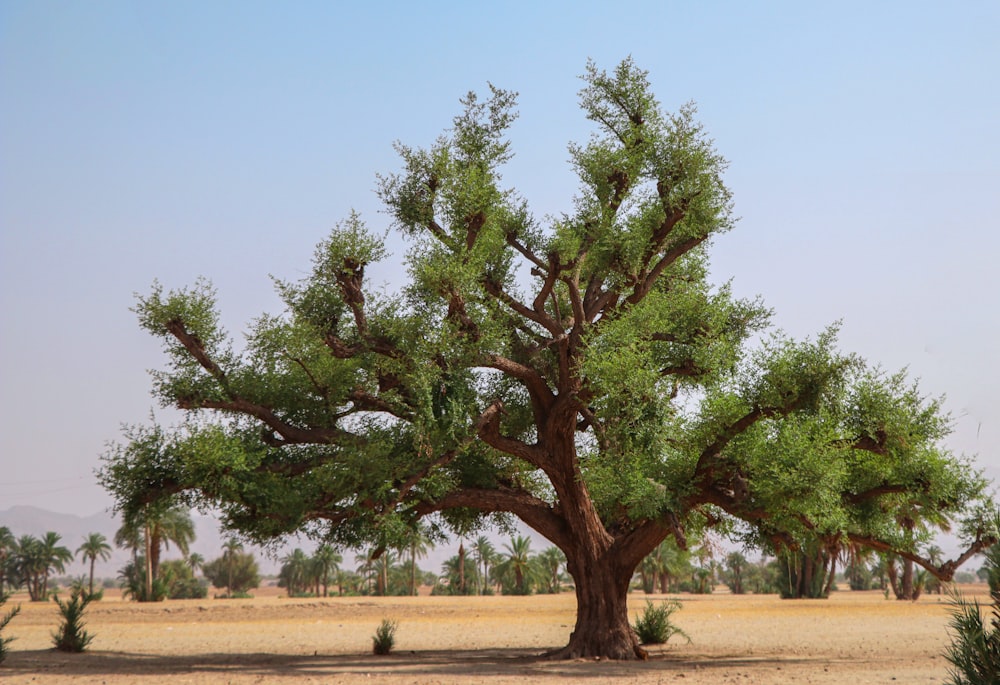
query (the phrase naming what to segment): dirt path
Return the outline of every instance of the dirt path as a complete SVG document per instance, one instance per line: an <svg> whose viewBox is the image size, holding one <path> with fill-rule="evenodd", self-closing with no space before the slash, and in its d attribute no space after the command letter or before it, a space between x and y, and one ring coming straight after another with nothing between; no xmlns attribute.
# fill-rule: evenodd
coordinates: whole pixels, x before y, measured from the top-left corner
<svg viewBox="0 0 1000 685"><path fill-rule="evenodd" d="M565 644L574 621L574 596L437 598L338 598L322 600L291 600L265 595L252 600L173 601L145 606L108 598L88 608L87 629L96 636L88 653L73 656L52 651L50 635L60 621L55 605L22 602L22 612L5 631L17 638L0 673L4 685L82 683L123 684L296 683L550 683L559 682L616 683L755 684L800 683L868 685L879 683L942 683L948 670L941 653L948 643L946 598L926 597L915 603L888 601L879 593L841 592L824 601L782 601L773 596L684 596L676 621L693 639L651 649L652 659L639 663L554 662L538 657L543 651ZM399 621L396 652L387 658L371 656L371 635L385 616ZM632 596L632 615L644 606L645 596Z"/></svg>

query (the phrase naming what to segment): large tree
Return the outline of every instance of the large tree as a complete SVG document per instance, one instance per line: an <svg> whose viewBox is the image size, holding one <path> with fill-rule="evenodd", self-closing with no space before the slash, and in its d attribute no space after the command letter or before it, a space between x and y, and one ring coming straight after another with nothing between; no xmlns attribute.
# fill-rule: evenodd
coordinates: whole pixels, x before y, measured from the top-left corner
<svg viewBox="0 0 1000 685"><path fill-rule="evenodd" d="M963 517L982 495L983 482L967 464L937 447L947 425L936 402L923 399L911 385L837 351L832 330L800 343L764 333L770 313L760 302L741 300L708 280L707 250L713 238L732 228L731 199L722 177L726 164L696 121L693 105L665 114L650 91L647 75L628 60L609 73L588 64L580 101L596 131L587 143L569 147L581 187L569 213L538 221L522 197L501 185L501 168L512 155L506 134L515 117L515 94L493 87L487 100L470 93L449 130L427 149L397 144L403 168L379 179L378 190L397 233L408 242L408 286L389 294L365 281L369 265L388 257L386 241L353 213L318 247L311 276L277 285L286 311L254 321L240 350L223 333L211 284L167 292L157 285L136 307L143 327L163 339L171 365L154 376L161 400L199 415L198 421L151 452L131 448L153 429L136 428L108 454L102 477L126 512L167 496L220 509L226 525L260 540L302 529L343 546L372 543L391 550L422 516L464 534L477 525L513 515L563 550L578 600L577 622L561 656L627 658L644 655L629 624L625 598L635 566L668 535L683 545L689 528L725 524L745 536L792 548L809 539L840 539L897 552L931 568L914 536L901 531L895 514L904 507ZM972 552L990 537L975 521L967 529ZM946 577L963 558L933 568Z"/></svg>

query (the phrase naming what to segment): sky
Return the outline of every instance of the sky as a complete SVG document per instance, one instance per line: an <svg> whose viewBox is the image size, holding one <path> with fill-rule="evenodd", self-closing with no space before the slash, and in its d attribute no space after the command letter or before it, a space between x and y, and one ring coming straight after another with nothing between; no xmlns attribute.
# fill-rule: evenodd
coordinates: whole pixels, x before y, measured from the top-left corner
<svg viewBox="0 0 1000 685"><path fill-rule="evenodd" d="M570 210L577 186L568 163L567 143L585 141L590 131L576 100L587 59L608 70L629 55L645 70L667 111L694 100L706 129L730 164L726 177L740 222L712 247L712 278L775 308L775 325L800 339L841 321L840 347L894 370L907 367L929 397L944 395L955 426L946 446L972 456L990 477L1000 480L1000 268L1000 3L991 0L960 2L633 2L617 8L606 2L411 3L271 2L74 2L0 0L0 511L22 503L87 516L114 504L93 476L108 442L121 439L121 425L176 418L151 397L148 370L165 365L159 343L140 330L131 306L155 281L176 289L206 275L217 287L224 324L237 337L255 315L280 312L271 277L296 280L308 271L314 247L353 208L374 228L389 226L375 195L376 174L399 170L393 141L427 147L449 126L464 93L494 85L519 92L519 118L510 132L515 156L503 176L541 218ZM396 257L369 275L377 282L399 283L402 248L393 242Z"/></svg>

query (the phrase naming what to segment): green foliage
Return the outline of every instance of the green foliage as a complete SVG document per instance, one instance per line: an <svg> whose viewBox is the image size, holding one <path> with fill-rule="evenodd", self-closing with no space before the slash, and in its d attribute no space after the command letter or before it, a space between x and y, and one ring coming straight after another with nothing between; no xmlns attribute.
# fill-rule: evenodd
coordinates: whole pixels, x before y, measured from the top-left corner
<svg viewBox="0 0 1000 685"><path fill-rule="evenodd" d="M470 555L461 556L456 555L445 560L442 567L443 575L433 589L431 594L438 595L468 595L483 594L482 578L479 573L475 559Z"/></svg>
<svg viewBox="0 0 1000 685"><path fill-rule="evenodd" d="M777 557L779 572L779 584L780 594L783 599L826 599L831 589L832 578L830 573L836 561L836 554L817 542L811 544L795 550L787 549L778 552Z"/></svg>
<svg viewBox="0 0 1000 685"><path fill-rule="evenodd" d="M65 601L55 597L63 620L58 630L52 635L55 648L61 651L78 653L84 651L95 637L84 630L83 615L87 606L91 602L91 597L77 589L72 592L69 600Z"/></svg>
<svg viewBox="0 0 1000 685"><path fill-rule="evenodd" d="M215 588L227 588L229 595L245 594L251 589L258 587L261 579L257 562L253 554L235 551L206 563L202 568L202 573Z"/></svg>
<svg viewBox="0 0 1000 685"><path fill-rule="evenodd" d="M2 664L6 658L8 651L8 645L16 638L9 636L4 636L3 631L11 620L19 614L21 608L18 604L0 618L0 664ZM9 595L0 591L0 609L4 606L9 599Z"/></svg>
<svg viewBox="0 0 1000 685"><path fill-rule="evenodd" d="M516 116L516 94L492 86L486 99L469 93L448 130L425 149L398 143L399 169L377 180L391 230L406 239L406 286L386 294L366 281L366 270L388 256L386 236L352 213L317 247L311 267L301 281L276 283L285 310L255 319L238 347L221 327L216 293L207 281L169 291L157 283L135 305L141 325L165 344L167 363L153 378L160 401L190 412L191 420L175 431L133 427L107 453L99 476L127 518L174 503L215 508L226 526L257 543L299 531L341 548L403 550L419 519L461 536L519 518L559 546L574 569L600 563L621 577L600 592L623 593L634 567L668 535L695 536L705 527L724 527L751 548L800 550L850 539L868 547L918 553L942 527L955 527L974 552L997 540L985 517L992 510L981 474L940 445L949 425L938 400L924 397L912 382L837 349L836 325L805 341L766 331L771 313L760 301L738 299L729 286L710 282L709 245L734 225L732 197L722 178L727 166L689 104L667 113L652 94L647 74L627 59L608 72L587 64L579 107L594 126L589 140L569 147L580 190L569 209L555 218L537 219L517 191L502 186L503 165L513 154L508 134ZM497 575L487 580L477 560L470 575L458 560L461 591L482 592L495 581L506 591L532 592L520 561L491 565ZM290 569L283 579L291 594L323 591L304 569ZM372 592L392 593L392 566L386 561L368 577ZM686 579L692 589L710 592L715 572L704 563ZM788 560L786 577L806 578L810 597L819 576ZM598 631L580 630L578 640L593 640ZM617 630L629 623L622 609ZM598 643L580 652L602 653Z"/></svg>
<svg viewBox="0 0 1000 685"><path fill-rule="evenodd" d="M517 535L504 545L505 552L501 555L502 560L495 567L494 572L501 585L501 593L507 595L526 595L531 594L536 583L540 580L539 573L542 569L536 564L532 564L532 557L530 549L531 539L525 536Z"/></svg>
<svg viewBox="0 0 1000 685"><path fill-rule="evenodd" d="M390 654L395 645L395 633L398 627L398 622L388 619L383 619L377 629L373 637L373 653L376 655L386 655Z"/></svg>
<svg viewBox="0 0 1000 685"><path fill-rule="evenodd" d="M952 642L943 655L951 665L949 685L994 685L1000 681L1000 593L993 591L990 624L984 622L983 611L977 600L967 601L956 593L952 599L951 619L949 623L952 633Z"/></svg>
<svg viewBox="0 0 1000 685"><path fill-rule="evenodd" d="M989 547L984 554L985 558L984 568L986 569L986 581L992 593L1000 592L1000 542Z"/></svg>
<svg viewBox="0 0 1000 685"><path fill-rule="evenodd" d="M207 597L207 588L205 583L196 578L192 570L185 560L168 560L160 564L158 580L165 586L167 599L200 599Z"/></svg>
<svg viewBox="0 0 1000 685"><path fill-rule="evenodd" d="M642 644L664 644L675 635L679 635L691 642L686 633L671 622L671 615L682 607L678 600L666 600L655 606L651 601L646 601L646 606L642 613L636 617L634 629L639 639Z"/></svg>
<svg viewBox="0 0 1000 685"><path fill-rule="evenodd" d="M168 597L169 589L162 578L153 578L152 583L147 588L145 556L137 555L135 559L124 566L119 572L118 576L123 597L140 602L163 601Z"/></svg>
<svg viewBox="0 0 1000 685"><path fill-rule="evenodd" d="M66 563L72 560L74 554L67 548L58 544L61 539L59 534L49 531L41 539L30 535L23 535L11 544L5 574L9 583L14 587L27 586L31 602L47 601L50 595L49 581L54 574L64 572Z"/></svg>
<svg viewBox="0 0 1000 685"><path fill-rule="evenodd" d="M85 561L89 561L90 570L89 573L89 594L95 595L93 584L94 576L94 567L97 559L106 560L110 559L111 553L111 547L108 543L104 535L99 533L92 533L87 536L82 544L76 551Z"/></svg>

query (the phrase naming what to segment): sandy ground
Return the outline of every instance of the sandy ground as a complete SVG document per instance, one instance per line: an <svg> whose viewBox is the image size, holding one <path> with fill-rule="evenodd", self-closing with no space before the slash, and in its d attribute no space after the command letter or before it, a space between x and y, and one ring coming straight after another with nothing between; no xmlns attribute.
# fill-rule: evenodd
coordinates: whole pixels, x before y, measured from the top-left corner
<svg viewBox="0 0 1000 685"><path fill-rule="evenodd" d="M56 605L22 602L22 613L9 624L4 634L17 637L0 672L3 685L80 683L125 684L378 683L612 683L757 684L800 683L868 685L879 683L943 683L948 665L941 655L947 644L948 599L930 595L915 603L888 601L879 593L836 592L829 600L783 601L774 596L680 596L683 606L675 621L691 638L652 648L649 662L546 661L541 652L565 644L574 621L575 601L572 595L520 597L284 599L265 589L252 600L193 600L141 605L108 598L87 608L87 628L95 637L88 653L66 654L51 650L51 634L60 621ZM399 621L396 652L385 658L371 655L371 636L383 617ZM632 616L643 607L647 596L633 595L630 602ZM963 589L968 594L985 593L973 587Z"/></svg>

